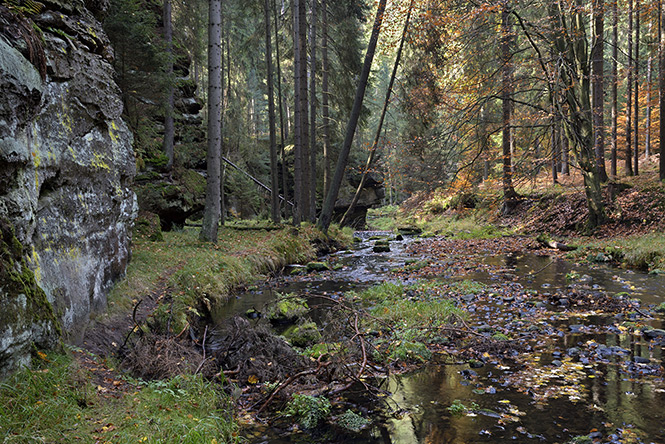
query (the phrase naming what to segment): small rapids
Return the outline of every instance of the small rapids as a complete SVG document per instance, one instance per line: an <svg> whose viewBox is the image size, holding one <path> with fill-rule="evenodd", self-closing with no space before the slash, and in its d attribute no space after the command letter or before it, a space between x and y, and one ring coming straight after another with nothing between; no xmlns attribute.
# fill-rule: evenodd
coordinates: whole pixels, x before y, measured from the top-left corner
<svg viewBox="0 0 665 444"><path fill-rule="evenodd" d="M479 331L486 325L498 325L521 346L505 352L507 360L489 356L481 362L466 362L436 355L430 363L413 372L376 380L375 384L390 394L378 403L348 393L346 402L359 408L374 421L360 434L340 440L329 434L315 438L304 432L286 433L267 426L251 428L246 437L250 443L336 442L371 443L482 443L527 442L568 443L575 437L585 436L603 443L665 443L665 385L663 381L663 338L651 338L636 329L638 325L649 325L656 329L663 329L663 315L654 313L653 307L665 301L665 278L601 265L582 265L555 258L524 252L498 255L479 255L478 266L452 279L471 280L485 284L487 291L479 295L461 295L469 315L468 324ZM293 293L315 302L388 281L407 283L398 271L427 258L414 255L408 246L428 241L410 237L394 239L394 232L357 232L356 237L360 239L352 249L335 253L323 259L333 266L333 270L299 276L285 276L274 279L266 287L253 289L233 300L217 314L219 319L253 310L259 312L280 293ZM635 309L611 316L593 308L596 300L612 300L608 295L633 303ZM392 238L389 252L379 253L373 250L373 240L380 236ZM571 310L571 293L589 305L583 310ZM450 408L457 403L466 407L461 415ZM319 309L313 309L312 319L320 318Z"/></svg>

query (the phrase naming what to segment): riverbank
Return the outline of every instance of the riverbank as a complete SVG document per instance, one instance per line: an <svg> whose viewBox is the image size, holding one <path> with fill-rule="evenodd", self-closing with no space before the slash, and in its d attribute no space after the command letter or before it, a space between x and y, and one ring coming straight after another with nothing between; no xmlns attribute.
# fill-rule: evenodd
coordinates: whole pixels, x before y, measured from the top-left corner
<svg viewBox="0 0 665 444"><path fill-rule="evenodd" d="M308 262L319 254L351 240L349 235L332 229L332 238L325 237L312 227L253 227L221 228L217 245L200 243L197 229L187 228L180 232L164 233L163 241L156 242L137 236L134 241L133 256L125 278L118 283L109 297L109 310L92 321L80 346L64 345L60 350L48 353L35 351L34 366L10 376L0 387L0 436L4 442L101 442L124 443L151 442L216 443L237 441L237 426L234 419L233 388L216 368L203 349L211 309L222 304L240 287L253 284L277 272L287 264Z"/></svg>

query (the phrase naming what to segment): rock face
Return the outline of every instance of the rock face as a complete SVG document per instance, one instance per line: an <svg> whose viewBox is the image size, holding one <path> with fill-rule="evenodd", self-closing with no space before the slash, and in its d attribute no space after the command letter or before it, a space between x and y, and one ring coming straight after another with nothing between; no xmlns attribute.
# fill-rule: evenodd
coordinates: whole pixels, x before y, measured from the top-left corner
<svg viewBox="0 0 665 444"><path fill-rule="evenodd" d="M112 52L99 22L82 4L62 1L56 6L50 3L34 20L43 32L47 69L44 82L37 70L21 53L21 42L0 37L0 219L13 227L16 244L22 247L23 263L16 257L10 263L1 257L0 268L6 267L31 274L48 301L65 334L74 340L82 333L91 313L105 309L107 293L114 281L124 273L130 254L131 226L137 210L135 195L130 188L135 172L131 133L121 118L122 104L119 90L113 80ZM57 327L47 325L50 321L23 301L27 296L0 282L0 301L14 301L8 310L16 310L16 316L0 317L0 374L24 362L32 342L48 343L30 327L39 319L42 336L56 335Z"/></svg>

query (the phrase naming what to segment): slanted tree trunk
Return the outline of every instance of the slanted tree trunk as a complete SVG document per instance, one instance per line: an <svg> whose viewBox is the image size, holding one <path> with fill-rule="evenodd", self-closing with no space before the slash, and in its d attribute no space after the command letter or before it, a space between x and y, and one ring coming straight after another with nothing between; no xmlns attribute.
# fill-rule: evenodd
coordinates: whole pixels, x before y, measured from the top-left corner
<svg viewBox="0 0 665 444"><path fill-rule="evenodd" d="M322 121L323 143L323 196L327 194L329 188L331 172L330 149L330 128L329 95L329 70L328 47L328 31L327 0L321 0L322 26L322 43L321 47L322 57L322 107Z"/></svg>
<svg viewBox="0 0 665 444"><path fill-rule="evenodd" d="M284 98L283 96L281 79L282 77L279 37L279 26L277 9L273 1L272 5L274 21L275 49L276 54L277 78L277 87L278 91L277 96L277 100L279 108L280 130L280 147L279 147L281 162L282 184L282 191L285 203L289 200L287 177L287 165L285 153L285 140L287 137L287 128L285 127L283 103ZM288 217L290 210L290 206L286 205L284 207L284 213L285 217Z"/></svg>
<svg viewBox="0 0 665 444"><path fill-rule="evenodd" d="M634 68L634 79L635 83L634 88L634 140L633 144L634 164L634 174L639 176L639 82L640 42L640 0L635 0L635 45Z"/></svg>
<svg viewBox="0 0 665 444"><path fill-rule="evenodd" d="M265 33L266 45L265 51L267 78L268 96L269 131L270 147L271 192L271 214L273 221L277 223L280 221L279 200L278 170L277 159L276 134L273 79L272 64L272 53L270 17L270 4L271 0L264 0Z"/></svg>
<svg viewBox="0 0 665 444"><path fill-rule="evenodd" d="M594 132L594 148L598 173L601 181L605 183L608 179L605 166L604 121L604 0L593 0L593 17L594 21L593 34L592 61L593 76L592 83L593 99L592 97Z"/></svg>
<svg viewBox="0 0 665 444"><path fill-rule="evenodd" d="M169 172L172 170L174 161L174 77L173 79L174 67L172 13L171 0L164 0L163 9L163 15L164 37L166 47L167 59L167 67L166 71L168 79L168 83L166 97L164 123L164 131L163 148L168 160L166 167Z"/></svg>
<svg viewBox="0 0 665 444"><path fill-rule="evenodd" d="M629 14L628 19L628 38L627 61L627 80L626 107L626 138L625 161L625 174L628 176L633 176L632 159L632 97L633 75L633 50L632 46L633 26L633 0L628 0L628 10Z"/></svg>
<svg viewBox="0 0 665 444"><path fill-rule="evenodd" d="M314 223L316 219L316 162L317 146L316 142L317 138L316 115L317 108L316 103L316 66L317 62L316 55L317 47L316 32L317 10L316 4L318 0L311 0L310 39L310 136L310 164L309 168L310 174L309 201L309 209L308 220Z"/></svg>
<svg viewBox="0 0 665 444"><path fill-rule="evenodd" d="M618 126L617 122L618 118L618 41L618 0L612 1L612 57L611 112L611 167L610 174L613 179L617 177Z"/></svg>
<svg viewBox="0 0 665 444"><path fill-rule="evenodd" d="M376 14L372 31L367 49L362 71L357 86L354 101L349 120L347 124L344 141L341 148L334 175L321 212L317 225L322 231L327 232L331 222L335 204L341 185L358 121L371 68L384 15L385 8L387 0L379 0Z"/></svg>
<svg viewBox="0 0 665 444"><path fill-rule="evenodd" d="M512 31L512 26L510 21L511 15L508 2L505 2L502 10L501 39L502 75L502 90L501 97L502 101L503 119L502 149L503 159L503 214L510 214L514 208L517 202L517 194L514 189L512 182L513 171L512 166L512 110L513 68L511 59L512 55L512 44L513 40Z"/></svg>
<svg viewBox="0 0 665 444"><path fill-rule="evenodd" d="M200 236L201 241L216 242L217 238L220 213L220 167L221 145L221 51L221 0L209 0L208 56L208 137L207 162L207 183L205 209Z"/></svg>
<svg viewBox="0 0 665 444"><path fill-rule="evenodd" d="M399 46L397 51L395 60L382 110L372 146L358 186L350 204L343 216L340 222L342 226L349 222L348 219L356 205L366 182L367 176L373 162L378 146L385 117L390 101L392 90L400 62L404 44L408 30L414 0L411 0L407 14Z"/></svg>

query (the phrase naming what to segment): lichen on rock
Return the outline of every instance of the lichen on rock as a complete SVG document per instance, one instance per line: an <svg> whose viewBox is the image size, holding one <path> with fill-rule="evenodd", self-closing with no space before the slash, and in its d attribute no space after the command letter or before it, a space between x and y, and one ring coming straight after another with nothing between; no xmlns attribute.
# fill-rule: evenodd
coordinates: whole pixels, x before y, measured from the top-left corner
<svg viewBox="0 0 665 444"><path fill-rule="evenodd" d="M135 161L132 148L132 135L122 118L123 107L120 90L115 83L111 47L100 24L82 2L47 2L45 9L32 18L43 33L43 47L46 58L46 76L44 82L36 69L15 46L15 41L0 38L0 91L4 92L0 105L0 218L6 226L12 228L12 237L21 246L21 257L14 255L9 263L3 254L3 272L20 273L22 282L48 302L51 312L62 326L63 334L74 340L82 335L91 313L106 309L106 296L114 282L124 274L129 257L133 221L137 212L136 199L131 187L135 173ZM15 354L17 362L28 359L25 344L39 342L42 335L36 327L27 327L23 321L26 310L35 313L25 292L15 285L3 285L3 309L7 307L0 324L3 344L13 341L15 345L1 349L2 353ZM11 245L9 235L3 232L4 245ZM34 325L56 325L51 321Z"/></svg>

